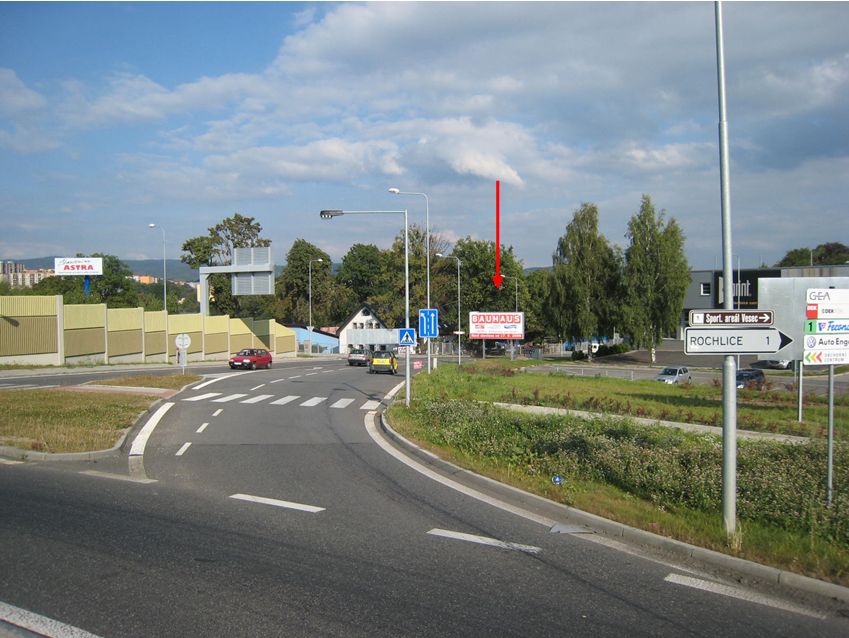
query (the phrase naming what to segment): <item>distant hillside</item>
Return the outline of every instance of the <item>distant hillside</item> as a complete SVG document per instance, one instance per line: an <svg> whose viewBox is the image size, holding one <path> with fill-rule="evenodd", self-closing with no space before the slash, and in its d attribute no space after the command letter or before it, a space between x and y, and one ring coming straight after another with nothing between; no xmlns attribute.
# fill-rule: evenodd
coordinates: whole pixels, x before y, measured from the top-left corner
<svg viewBox="0 0 849 638"><path fill-rule="evenodd" d="M166 264L167 276L169 280L186 281L199 281L198 271L192 269L186 264L177 259L167 259ZM130 269L134 275L149 275L157 277L162 277L162 259L132 260L121 259ZM52 269L54 265L54 257L40 257L42 258L20 259L12 260L18 263L22 263L29 269Z"/></svg>

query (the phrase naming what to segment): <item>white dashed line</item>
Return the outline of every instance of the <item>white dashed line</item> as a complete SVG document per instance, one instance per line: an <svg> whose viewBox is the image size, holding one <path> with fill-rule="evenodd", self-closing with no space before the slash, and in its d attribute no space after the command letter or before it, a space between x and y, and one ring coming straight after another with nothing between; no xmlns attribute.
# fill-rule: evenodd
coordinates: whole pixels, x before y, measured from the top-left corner
<svg viewBox="0 0 849 638"><path fill-rule="evenodd" d="M220 415L223 411L223 409L218 409L211 415L214 417Z"/></svg>
<svg viewBox="0 0 849 638"><path fill-rule="evenodd" d="M259 385L258 385L250 389L250 391L254 391L258 389L263 387L265 385L264 383Z"/></svg>
<svg viewBox="0 0 849 638"><path fill-rule="evenodd" d="M294 379L301 378L302 375L296 375L294 376L288 378L290 379Z"/></svg>
<svg viewBox="0 0 849 638"><path fill-rule="evenodd" d="M314 397L300 404L300 407L313 407L321 403L326 400L326 397Z"/></svg>
<svg viewBox="0 0 849 638"><path fill-rule="evenodd" d="M330 408L334 408L339 409L344 408L353 403L354 399L347 398L345 399L340 399L331 405L330 404Z"/></svg>
<svg viewBox="0 0 849 638"><path fill-rule="evenodd" d="M496 539L435 528L426 533L436 536L491 546L499 548L536 554L542 551L541 548L522 544L501 541Z"/></svg>
<svg viewBox="0 0 849 638"><path fill-rule="evenodd" d="M311 376L319 374L318 372L312 372L310 373L306 373L305 377L306 376Z"/></svg>
<svg viewBox="0 0 849 638"><path fill-rule="evenodd" d="M239 402L245 404L251 404L258 403L274 396L269 394L261 394Z"/></svg>
<svg viewBox="0 0 849 638"><path fill-rule="evenodd" d="M210 398L219 396L222 394L215 392L207 393L183 399L183 401L199 401Z"/></svg>
<svg viewBox="0 0 849 638"><path fill-rule="evenodd" d="M274 506L288 509L292 509L312 513L317 513L325 510L325 508L308 505L286 501L262 497L240 494L233 494L230 498L256 503Z"/></svg>
<svg viewBox="0 0 849 638"><path fill-rule="evenodd" d="M271 404L276 405L284 405L295 400L299 399L301 397L298 395L290 395L271 402Z"/></svg>
<svg viewBox="0 0 849 638"><path fill-rule="evenodd" d="M178 451L175 456L181 456L188 450L192 443L190 442L186 442Z"/></svg>
<svg viewBox="0 0 849 638"><path fill-rule="evenodd" d="M209 424L208 422L204 422L196 431L196 433L201 433L206 429Z"/></svg>

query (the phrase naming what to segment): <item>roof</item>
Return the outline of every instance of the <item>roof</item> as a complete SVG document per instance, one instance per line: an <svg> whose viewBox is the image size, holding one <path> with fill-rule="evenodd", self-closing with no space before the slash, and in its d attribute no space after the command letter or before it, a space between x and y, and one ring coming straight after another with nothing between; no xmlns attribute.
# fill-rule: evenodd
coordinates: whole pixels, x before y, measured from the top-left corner
<svg viewBox="0 0 849 638"><path fill-rule="evenodd" d="M383 321L371 307L366 304L363 304L354 312L340 325L339 332L345 329L353 320L363 309L367 309L371 315L373 317L380 323L382 327L387 328L387 324Z"/></svg>

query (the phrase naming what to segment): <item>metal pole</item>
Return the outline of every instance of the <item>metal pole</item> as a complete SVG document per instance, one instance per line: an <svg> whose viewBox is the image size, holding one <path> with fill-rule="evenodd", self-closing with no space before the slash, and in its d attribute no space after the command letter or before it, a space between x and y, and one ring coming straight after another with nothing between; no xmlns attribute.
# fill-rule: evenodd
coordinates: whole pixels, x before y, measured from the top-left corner
<svg viewBox="0 0 849 638"><path fill-rule="evenodd" d="M405 241L405 328L409 329L410 325L410 309L409 286L409 255L408 214L407 209L404 209ZM408 345L405 368L405 406L410 407L411 383L410 351Z"/></svg>
<svg viewBox="0 0 849 638"><path fill-rule="evenodd" d="M461 301L460 288L460 271L461 263L459 259L455 257L457 264L457 274L458 306L458 353L458 369L461 365L461 336L460 332L462 331L461 324L461 316L460 305Z"/></svg>
<svg viewBox="0 0 849 638"><path fill-rule="evenodd" d="M799 370L798 383L798 422L802 423L803 417L803 382L804 374L803 376L804 365L801 359L798 363Z"/></svg>
<svg viewBox="0 0 849 638"><path fill-rule="evenodd" d="M728 141L726 103L724 52L722 20L722 5L720 1L715 1L715 12L718 88L721 198L724 305L725 309L733 309L730 194ZM723 372L723 516L725 531L729 537L736 534L736 370L734 355L727 355L724 361Z"/></svg>
<svg viewBox="0 0 849 638"><path fill-rule="evenodd" d="M828 506L832 506L833 494L833 470L834 424L834 365L830 365L828 377L828 440L827 463L827 500Z"/></svg>

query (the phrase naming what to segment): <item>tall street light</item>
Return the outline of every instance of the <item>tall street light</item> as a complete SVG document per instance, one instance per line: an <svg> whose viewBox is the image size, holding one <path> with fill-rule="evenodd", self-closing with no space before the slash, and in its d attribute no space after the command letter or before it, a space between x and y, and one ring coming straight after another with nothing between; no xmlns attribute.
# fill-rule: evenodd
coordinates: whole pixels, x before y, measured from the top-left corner
<svg viewBox="0 0 849 638"><path fill-rule="evenodd" d="M513 279L515 282L515 312L519 313L518 312L518 288L519 278L514 276L504 276L503 279ZM511 349L511 360L514 360L515 340L511 340L513 343Z"/></svg>
<svg viewBox="0 0 849 638"><path fill-rule="evenodd" d="M321 210L319 216L323 219L330 219L344 215L370 215L393 214L402 214L404 218L405 274L405 328L410 329L409 267L408 215L407 209L401 210L379 211L375 210L369 211L346 211L337 209ZM411 355L408 349L406 356L405 371L405 403L408 408L410 404L410 387L411 383L410 364Z"/></svg>
<svg viewBox="0 0 849 638"><path fill-rule="evenodd" d="M430 240L429 213L429 200L427 194L420 192L405 192L393 187L388 189L388 192L399 195L417 195L425 197L426 207L426 285L427 307L429 310L431 307L430 292ZM432 369L431 354L431 339L426 337L427 347L427 369L429 375Z"/></svg>
<svg viewBox="0 0 849 638"><path fill-rule="evenodd" d="M437 252L435 256L445 258L455 259L457 263L457 305L458 317L457 332L456 332L458 339L457 353L458 357L458 366L461 366L461 345L460 343L462 331L461 318L461 309L460 304L461 300L460 289L460 276L461 260L457 257L453 255L445 255Z"/></svg>
<svg viewBox="0 0 849 638"><path fill-rule="evenodd" d="M323 262L323 258L316 258L318 259L309 260L308 266L309 276L309 282L308 286L309 294L309 326L308 324L309 340L310 354L312 354L312 332L313 328L312 319L312 263L319 262L319 263Z"/></svg>
<svg viewBox="0 0 849 638"><path fill-rule="evenodd" d="M150 229L159 228L162 233L163 251L163 310L167 312L167 301L166 288L167 284L166 267L166 243L164 230L161 226L154 223L148 225Z"/></svg>

